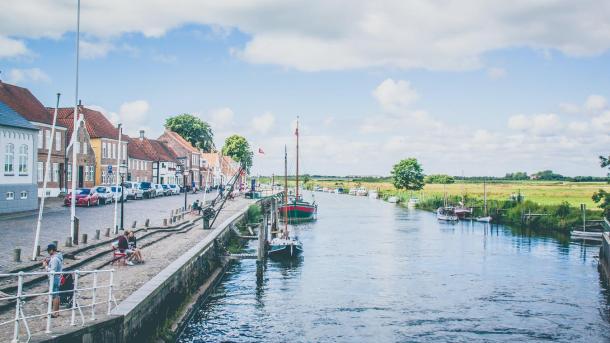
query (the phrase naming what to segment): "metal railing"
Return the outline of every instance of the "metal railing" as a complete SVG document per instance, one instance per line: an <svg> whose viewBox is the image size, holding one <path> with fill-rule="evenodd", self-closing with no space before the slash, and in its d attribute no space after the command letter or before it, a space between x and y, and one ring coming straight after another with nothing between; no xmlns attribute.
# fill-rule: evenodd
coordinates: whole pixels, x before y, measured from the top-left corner
<svg viewBox="0 0 610 343"><path fill-rule="evenodd" d="M83 309L90 308L90 320L96 320L96 305L107 304L106 314L110 314L113 303L116 308L117 303L113 294L114 268L106 270L80 271L79 270L58 272L24 272L4 274L0 274L0 278L17 278L17 290L15 295L6 295L0 298L0 302L15 302L15 312L14 319L0 322L0 327L10 324L14 325L12 342L19 342L22 324L28 335L27 341L31 339L32 334L28 320L46 318L45 333L51 333L53 315L65 312L71 312L70 325L76 325L76 315L80 315L81 325L83 327L87 319ZM48 291L34 291L30 293L26 293L23 286L25 277L35 276L48 275ZM24 310L28 302L37 297L46 297L47 312L26 316ZM73 279L73 289L53 291L55 277L71 275ZM67 308L61 308L57 311L53 311L53 299L62 296L71 296L71 305ZM108 282L100 285L99 275L108 274ZM84 276L92 275L91 285L87 285L82 281ZM107 288L107 295L100 302L100 291ZM82 295L90 291L90 301ZM79 281L85 286L80 287Z"/></svg>

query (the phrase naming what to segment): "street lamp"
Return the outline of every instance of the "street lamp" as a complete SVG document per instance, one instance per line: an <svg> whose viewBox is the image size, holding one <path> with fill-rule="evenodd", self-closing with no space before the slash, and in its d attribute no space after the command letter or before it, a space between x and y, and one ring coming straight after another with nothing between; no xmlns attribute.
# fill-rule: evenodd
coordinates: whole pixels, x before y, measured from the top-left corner
<svg viewBox="0 0 610 343"><path fill-rule="evenodd" d="M186 211L187 205L187 200L186 179L187 174L188 176L188 171L186 171L185 164L181 163L176 166L176 176L182 175L182 184L185 197L184 202L184 207ZM178 160L182 161L182 158L178 158Z"/></svg>
<svg viewBox="0 0 610 343"><path fill-rule="evenodd" d="M119 166L119 172L121 179L121 213L120 226L121 230L124 230L124 199L125 201L124 192L124 178L127 173L127 167L124 163Z"/></svg>

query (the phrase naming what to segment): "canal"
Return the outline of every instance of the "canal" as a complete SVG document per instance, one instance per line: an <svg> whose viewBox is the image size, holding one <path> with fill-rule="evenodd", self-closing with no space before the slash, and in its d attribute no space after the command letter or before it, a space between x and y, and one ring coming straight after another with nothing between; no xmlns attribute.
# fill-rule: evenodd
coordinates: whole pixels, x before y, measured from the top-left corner
<svg viewBox="0 0 610 343"><path fill-rule="evenodd" d="M207 303L203 305L189 323L178 342L402 342L406 341L427 342L518 341L600 342L610 340L610 325L608 319L608 291L597 269L598 246L526 234L501 226L477 223L440 224L432 213L404 208L369 198L316 193L319 210L318 222L294 228L305 248L302 259L293 263L267 262L263 277L257 278L255 260L244 260L234 264Z"/></svg>

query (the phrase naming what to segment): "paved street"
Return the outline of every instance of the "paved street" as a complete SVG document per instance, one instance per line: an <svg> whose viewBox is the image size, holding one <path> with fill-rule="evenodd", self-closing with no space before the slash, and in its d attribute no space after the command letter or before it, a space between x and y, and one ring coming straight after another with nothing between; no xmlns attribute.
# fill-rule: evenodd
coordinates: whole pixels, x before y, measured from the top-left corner
<svg viewBox="0 0 610 343"><path fill-rule="evenodd" d="M36 226L37 213L28 216L11 219L0 219L0 234L2 238L0 242L0 272L6 272L7 262L12 260L12 253L14 248L22 248L22 259L27 260L31 255ZM176 209L184 205L184 194L141 200L131 200L125 203L124 208L125 213L124 224L126 228L131 227L132 222L136 220L139 226L143 225L146 219L150 219L150 226L161 225L164 218L168 218L171 210ZM70 232L70 207L60 207L46 210L42 223L40 244L43 251L47 244L54 240L59 240L61 249ZM80 233L87 233L91 239L97 229L102 229L102 236L105 228L113 226L114 218L114 203L97 207L76 207L76 214L80 221ZM191 204L197 199L203 200L203 192L195 194L188 194L187 204ZM206 199L211 201L217 194L213 192L207 194ZM120 219L120 203L117 210Z"/></svg>

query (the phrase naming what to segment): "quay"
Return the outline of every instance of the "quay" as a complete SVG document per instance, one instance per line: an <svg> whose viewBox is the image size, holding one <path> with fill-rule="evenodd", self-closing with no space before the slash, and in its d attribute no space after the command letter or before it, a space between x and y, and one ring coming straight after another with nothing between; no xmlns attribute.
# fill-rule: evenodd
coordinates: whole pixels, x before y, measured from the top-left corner
<svg viewBox="0 0 610 343"><path fill-rule="evenodd" d="M259 199L248 199L238 197L225 203L211 229L204 230L201 217L186 211L177 215L175 221L163 226L151 227L137 227L135 231L146 262L136 266L112 266L110 244L116 237L93 243L88 246L68 251L66 255L74 259L65 258L64 270L83 270L114 269L113 275L110 279L112 293L103 289L98 290L97 299L108 299L108 308L113 307L108 315L105 303L71 317L69 310L52 321L52 330L46 334L43 320L26 321L32 333L30 342L96 342L100 343L143 342L154 340L171 340L179 334L194 308L204 300L209 292L221 278L231 261L241 258L257 258L251 254L230 255L226 249L232 238L242 242L251 237L241 238L235 226L246 225L249 206L259 204L262 209L268 212L275 208L275 196ZM23 287L30 292L48 293L48 283L45 278L33 276L23 281ZM24 301L22 307L26 316L47 313L47 304L45 296L41 301ZM0 323L7 323L15 320L15 303L0 303ZM15 294L16 288L14 280L0 278L0 290L8 294ZM14 325L0 325L0 341L9 341L13 337ZM92 277L83 277L79 282L79 289L91 287ZM91 301L91 296L84 291L79 296L79 307ZM27 341L26 330L22 329L21 341ZM35 263L22 268L26 270L33 270ZM262 213L265 221L271 216ZM98 285L107 281L96 280ZM24 320L20 320L19 324L24 327Z"/></svg>

